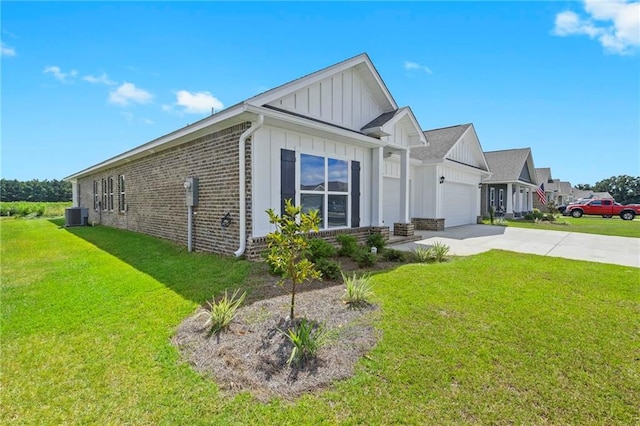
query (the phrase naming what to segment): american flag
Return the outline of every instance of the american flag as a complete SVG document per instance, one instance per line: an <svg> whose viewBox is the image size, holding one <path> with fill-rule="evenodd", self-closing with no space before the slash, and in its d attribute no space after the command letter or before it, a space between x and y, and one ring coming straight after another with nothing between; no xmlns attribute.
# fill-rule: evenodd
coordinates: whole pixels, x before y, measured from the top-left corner
<svg viewBox="0 0 640 426"><path fill-rule="evenodd" d="M547 201L547 200L544 188L544 184L542 182L541 184L536 190L539 200L542 205L546 205Z"/></svg>

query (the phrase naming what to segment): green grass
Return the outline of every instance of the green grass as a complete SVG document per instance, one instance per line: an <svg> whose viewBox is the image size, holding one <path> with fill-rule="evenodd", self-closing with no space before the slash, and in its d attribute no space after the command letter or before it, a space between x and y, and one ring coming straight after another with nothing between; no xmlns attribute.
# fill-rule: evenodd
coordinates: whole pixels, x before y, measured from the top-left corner
<svg viewBox="0 0 640 426"><path fill-rule="evenodd" d="M169 340L178 323L214 292L243 285L252 266L246 262L193 253L158 239L104 227L63 229L46 220L2 221L1 386L0 423L37 424L317 424L636 424L640 421L640 368L638 360L638 333L640 329L640 302L639 269L495 251L440 264L404 266L372 277L374 293L382 305L382 341L358 366L356 375L326 391L290 402L276 400L264 405L245 394L232 398L222 395L214 382L181 363Z"/></svg>
<svg viewBox="0 0 640 426"><path fill-rule="evenodd" d="M65 212L65 209L72 206L72 202L34 202L20 201L18 202L0 202L0 216L4 217L8 216L23 217L27 216L40 217L57 217L64 216Z"/></svg>
<svg viewBox="0 0 640 426"><path fill-rule="evenodd" d="M507 220L502 223L506 226L547 230L556 230L568 232L575 232L615 236L640 238L640 218L637 218L632 221L624 221L618 217L608 218L608 219L597 216L585 216L578 218L559 216L556 221L552 223L546 222L535 223L530 221L518 220ZM486 225L490 223L488 219L483 221Z"/></svg>

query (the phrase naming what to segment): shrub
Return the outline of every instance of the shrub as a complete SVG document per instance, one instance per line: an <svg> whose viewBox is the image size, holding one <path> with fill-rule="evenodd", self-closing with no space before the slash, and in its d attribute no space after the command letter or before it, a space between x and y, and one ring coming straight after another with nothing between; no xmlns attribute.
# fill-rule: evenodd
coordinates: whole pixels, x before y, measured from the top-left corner
<svg viewBox="0 0 640 426"><path fill-rule="evenodd" d="M358 307L368 304L370 299L373 294L370 283L370 276L365 276L357 277L355 272L351 278L344 275L342 277L346 287L343 299L349 306Z"/></svg>
<svg viewBox="0 0 640 426"><path fill-rule="evenodd" d="M299 322L285 332L279 329L279 330L293 345L290 357L286 362L289 366L292 362L299 365L305 361L314 357L319 349L326 343L326 334L324 325L302 318Z"/></svg>
<svg viewBox="0 0 640 426"><path fill-rule="evenodd" d="M302 206L294 206L289 198L285 202L285 211L280 217L271 209L266 210L270 221L277 229L267 235L268 251L267 261L275 271L282 271L280 285L284 285L285 278L291 282L290 320L294 320L296 286L306 281L320 278L320 273L312 262L303 256L308 248L307 234L311 231L318 231L318 225L320 221L317 210L313 210L307 213L302 212Z"/></svg>
<svg viewBox="0 0 640 426"><path fill-rule="evenodd" d="M421 246L418 246L412 249L411 248L411 253L414 260L420 263L426 263L431 261L432 260L432 256L430 248L425 247Z"/></svg>
<svg viewBox="0 0 640 426"><path fill-rule="evenodd" d="M449 251L450 251L450 247L447 245L437 240L430 249L432 251L432 255L433 259L437 262L442 262L447 260Z"/></svg>
<svg viewBox="0 0 640 426"><path fill-rule="evenodd" d="M336 256L337 252L336 248L331 244L325 240L320 238L313 238L308 241L307 258L313 262L317 264L319 260Z"/></svg>
<svg viewBox="0 0 640 426"><path fill-rule="evenodd" d="M394 249L387 248L382 252L382 256L386 261L395 262L404 262L406 259L406 253L402 251Z"/></svg>
<svg viewBox="0 0 640 426"><path fill-rule="evenodd" d="M354 255L358 250L358 246L356 237L346 234L341 234L336 237L337 241L341 246L337 253L341 256L345 256L350 257Z"/></svg>
<svg viewBox="0 0 640 426"><path fill-rule="evenodd" d="M527 220L534 220L532 221L538 220L542 220L544 217L543 213L541 213L539 209L536 208L535 207L531 213L528 213L523 217Z"/></svg>
<svg viewBox="0 0 640 426"><path fill-rule="evenodd" d="M363 268L364 267L370 267L375 265L377 260L377 256L369 251L365 248L359 248L352 256L353 260L357 263L359 267Z"/></svg>
<svg viewBox="0 0 640 426"><path fill-rule="evenodd" d="M434 262L443 262L447 260L450 247L447 245L437 240L431 247L417 247L412 250L412 254L414 258L417 262L423 263Z"/></svg>
<svg viewBox="0 0 640 426"><path fill-rule="evenodd" d="M339 278L342 272L341 265L337 261L330 259L322 258L315 262L316 269L320 271L324 279L328 279L335 280Z"/></svg>
<svg viewBox="0 0 640 426"><path fill-rule="evenodd" d="M366 244L369 248L373 247L377 247L378 252L381 252L384 248L386 244L386 242L383 235L379 233L373 233L368 236L366 240Z"/></svg>
<svg viewBox="0 0 640 426"><path fill-rule="evenodd" d="M207 311L201 312L198 316L204 315L208 317L204 327L210 325L210 334L215 334L221 331L226 330L236 314L237 309L239 308L246 298L246 292L243 292L238 298L239 289L236 289L230 298L225 289L224 296L217 302L212 302L206 301L210 309Z"/></svg>

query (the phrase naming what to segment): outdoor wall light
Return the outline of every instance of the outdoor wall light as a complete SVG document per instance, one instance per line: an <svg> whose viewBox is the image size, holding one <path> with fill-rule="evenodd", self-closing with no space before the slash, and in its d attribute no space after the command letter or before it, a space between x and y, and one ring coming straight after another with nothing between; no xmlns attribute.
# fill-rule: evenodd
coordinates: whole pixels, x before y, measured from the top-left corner
<svg viewBox="0 0 640 426"><path fill-rule="evenodd" d="M442 184L444 183L445 179L444 175L443 177L442 175L439 180L439 183Z"/></svg>
<svg viewBox="0 0 640 426"><path fill-rule="evenodd" d="M481 181L478 185L478 188L481 189L483 185L483 184Z"/></svg>

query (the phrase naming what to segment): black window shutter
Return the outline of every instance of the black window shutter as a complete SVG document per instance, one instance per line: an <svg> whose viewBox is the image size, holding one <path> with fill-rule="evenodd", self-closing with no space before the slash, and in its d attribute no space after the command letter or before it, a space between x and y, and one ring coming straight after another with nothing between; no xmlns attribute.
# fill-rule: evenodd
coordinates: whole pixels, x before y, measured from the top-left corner
<svg viewBox="0 0 640 426"><path fill-rule="evenodd" d="M295 185L295 151L291 150L281 149L281 216L285 211L285 199L291 199L292 203L295 204L295 194L296 190Z"/></svg>
<svg viewBox="0 0 640 426"><path fill-rule="evenodd" d="M360 226L360 162L356 161L352 161L351 164L351 227L355 228Z"/></svg>

